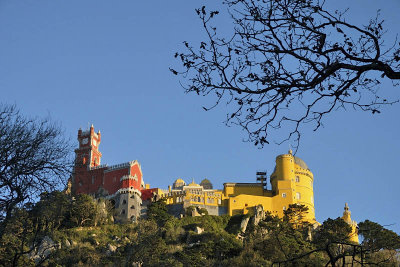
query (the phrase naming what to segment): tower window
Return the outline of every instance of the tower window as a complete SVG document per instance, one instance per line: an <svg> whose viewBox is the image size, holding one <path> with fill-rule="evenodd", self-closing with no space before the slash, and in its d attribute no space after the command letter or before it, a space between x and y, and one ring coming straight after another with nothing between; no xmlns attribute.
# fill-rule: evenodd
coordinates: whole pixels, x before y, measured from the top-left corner
<svg viewBox="0 0 400 267"><path fill-rule="evenodd" d="M301 195L298 191L296 194L296 199L300 200L301 199Z"/></svg>
<svg viewBox="0 0 400 267"><path fill-rule="evenodd" d="M125 214L125 210L123 209L121 213L121 214Z"/></svg>
<svg viewBox="0 0 400 267"><path fill-rule="evenodd" d="M297 183L300 182L300 177L298 176L297 175L295 179Z"/></svg>
<svg viewBox="0 0 400 267"><path fill-rule="evenodd" d="M122 204L126 204L126 200L124 199L122 203Z"/></svg>
<svg viewBox="0 0 400 267"><path fill-rule="evenodd" d="M286 193L282 193L282 197L285 198L286 198Z"/></svg>
<svg viewBox="0 0 400 267"><path fill-rule="evenodd" d="M94 184L94 176L92 176L92 184Z"/></svg>

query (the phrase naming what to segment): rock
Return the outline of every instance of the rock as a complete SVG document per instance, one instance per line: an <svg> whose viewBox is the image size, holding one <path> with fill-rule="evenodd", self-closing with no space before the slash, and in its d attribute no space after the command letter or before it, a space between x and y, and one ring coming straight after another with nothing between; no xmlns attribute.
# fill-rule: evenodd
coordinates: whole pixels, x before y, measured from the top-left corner
<svg viewBox="0 0 400 267"><path fill-rule="evenodd" d="M254 216L254 225L258 225L260 221L265 219L265 212L262 205L259 205L255 207Z"/></svg>
<svg viewBox="0 0 400 267"><path fill-rule="evenodd" d="M241 232L245 233L244 232L246 231L247 227L250 217L246 217L248 218L244 218L241 223L240 228Z"/></svg>
<svg viewBox="0 0 400 267"><path fill-rule="evenodd" d="M61 244L56 244L50 237L46 236L41 240L41 241L39 245L34 249L32 251L29 255L29 259L30 258L34 260L36 264L38 264L43 260L47 258L51 253L53 251L57 249Z"/></svg>
<svg viewBox="0 0 400 267"><path fill-rule="evenodd" d="M64 240L64 244L66 247L70 247L71 245L70 241L67 239Z"/></svg>
<svg viewBox="0 0 400 267"><path fill-rule="evenodd" d="M198 233L196 234L200 234L205 231L204 230L204 229L197 226L196 226L194 230L194 232Z"/></svg>
<svg viewBox="0 0 400 267"><path fill-rule="evenodd" d="M115 252L117 249L117 247L109 243L107 246L107 248L106 255L109 256L114 253L115 253Z"/></svg>

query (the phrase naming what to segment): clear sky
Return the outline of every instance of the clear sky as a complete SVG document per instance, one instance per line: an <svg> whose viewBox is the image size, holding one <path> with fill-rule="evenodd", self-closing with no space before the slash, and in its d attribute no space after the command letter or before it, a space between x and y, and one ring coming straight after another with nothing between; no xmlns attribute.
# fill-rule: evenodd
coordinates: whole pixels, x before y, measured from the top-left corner
<svg viewBox="0 0 400 267"><path fill-rule="evenodd" d="M255 173L259 170L273 171L276 155L287 153L288 144L267 146L263 149L257 149L250 143L241 142L247 135L239 128L223 125L227 108L223 106L206 113L201 107L211 100L184 94L177 77L172 75L168 69L177 65L173 53L182 49L183 40L196 44L203 35L194 9L203 5L215 5L215 1L189 1L185 0L165 1L103 1L99 0L71 1L4 1L0 2L0 102L17 104L23 113L41 117L49 115L55 120L61 122L67 135L77 145L76 137L79 127L86 128L91 123L103 134L100 149L103 154L102 163L116 164L136 159L141 163L145 182L154 187L165 188L179 177L189 182L193 177L198 182L205 177L211 180L216 188L222 188L223 182L255 182ZM314 174L314 189L317 220L321 222L329 217L334 218L341 216L345 202L349 203L353 219L359 222L368 218L400 233L400 177L398 172L400 143L400 104L382 109L382 114L374 115L351 110L335 112L327 117L323 128L316 132L305 131L297 155L305 161ZM392 40L399 31L400 2L396 0L326 0L334 8L350 8L348 16L350 22L365 24L380 9L387 31L388 40ZM380 91L391 98L400 98L399 88L385 82Z"/></svg>

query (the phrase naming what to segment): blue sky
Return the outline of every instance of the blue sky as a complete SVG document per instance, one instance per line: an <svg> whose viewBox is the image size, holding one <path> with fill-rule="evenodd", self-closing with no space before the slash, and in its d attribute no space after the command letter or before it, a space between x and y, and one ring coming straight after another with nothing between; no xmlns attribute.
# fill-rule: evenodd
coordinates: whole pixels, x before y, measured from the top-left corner
<svg viewBox="0 0 400 267"><path fill-rule="evenodd" d="M61 122L67 135L76 144L77 130L93 123L96 130L102 131L102 163L115 164L136 159L141 163L145 182L154 187L165 188L179 177L189 181L193 178L198 182L204 178L210 179L218 189L225 182L254 182L257 170L273 171L276 156L288 152L288 144L267 146L263 149L257 149L250 143L241 142L247 136L239 127L225 127L223 122L228 108L224 105L206 113L201 107L211 100L185 93L179 84L179 79L167 70L177 64L173 57L174 52L181 50L183 40L197 44L203 35L194 9L203 5L215 5L214 1L111 1L87 0L83 1L0 1L0 102L17 104L24 114L41 117L49 115L55 120ZM400 233L399 191L400 181L398 172L400 143L400 103L383 109L382 114L374 115L350 110L335 112L327 117L322 128L316 132L305 131L297 155L306 162L314 174L314 188L317 219L321 222L329 217L334 218L341 216L345 202L349 203L355 221L368 219L379 222ZM373 0L329 1L328 6L343 9L349 7L348 16L350 22L366 24L379 8L385 21L389 42L398 33L400 2L395 0L379 1ZM400 98L399 88L385 82L380 92L395 99ZM224 26L229 26L228 21L223 20Z"/></svg>

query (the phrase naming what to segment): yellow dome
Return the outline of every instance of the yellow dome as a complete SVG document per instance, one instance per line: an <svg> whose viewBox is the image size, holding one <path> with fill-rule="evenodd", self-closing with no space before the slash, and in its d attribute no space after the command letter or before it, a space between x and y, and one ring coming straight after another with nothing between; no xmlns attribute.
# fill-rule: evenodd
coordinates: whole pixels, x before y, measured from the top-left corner
<svg viewBox="0 0 400 267"><path fill-rule="evenodd" d="M179 178L176 180L175 179L175 183L182 183L186 184L183 179Z"/></svg>

